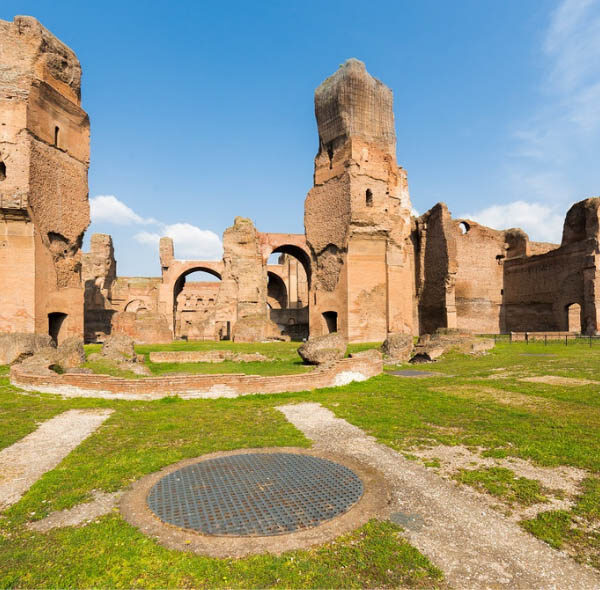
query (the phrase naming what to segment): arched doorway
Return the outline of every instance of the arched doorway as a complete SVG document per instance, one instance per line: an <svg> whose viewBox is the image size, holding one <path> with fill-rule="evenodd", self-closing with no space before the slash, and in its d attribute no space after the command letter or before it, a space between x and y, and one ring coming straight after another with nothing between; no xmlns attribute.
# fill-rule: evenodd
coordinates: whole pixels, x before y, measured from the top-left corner
<svg viewBox="0 0 600 590"><path fill-rule="evenodd" d="M268 280L267 289L270 319L277 324L282 333L289 336L294 340L300 341L309 337L309 314L308 310L309 300L310 266L310 260L307 253L299 246L282 244L276 247L268 258L267 273Z"/></svg>
<svg viewBox="0 0 600 590"><path fill-rule="evenodd" d="M577 303L573 303L566 306L567 324L567 328L569 332L573 332L578 334L581 333L582 324L581 319L581 305Z"/></svg>
<svg viewBox="0 0 600 590"><path fill-rule="evenodd" d="M288 292L286 284L281 276L269 270L267 274L268 279L267 288L267 301L271 309L286 309L288 306Z"/></svg>
<svg viewBox="0 0 600 590"><path fill-rule="evenodd" d="M213 269L199 266L190 268L181 274L174 283L173 294L173 331L176 339L199 340L210 340L224 338L228 336L217 326L215 314L217 298L220 288L221 275Z"/></svg>

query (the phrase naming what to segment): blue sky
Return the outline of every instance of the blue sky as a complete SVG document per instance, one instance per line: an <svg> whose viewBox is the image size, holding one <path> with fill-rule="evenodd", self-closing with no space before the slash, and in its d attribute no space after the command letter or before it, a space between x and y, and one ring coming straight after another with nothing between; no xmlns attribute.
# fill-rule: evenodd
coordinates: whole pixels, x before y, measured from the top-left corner
<svg viewBox="0 0 600 590"><path fill-rule="evenodd" d="M175 238L176 255L182 258L218 258L220 236L236 215L251 217L261 231L303 232L303 200L312 183L313 159L318 146L312 94L317 85L349 57L357 57L394 92L399 164L407 169L413 207L421 213L444 200L456 217L466 215L498 228L522 225L533 239L559 241L563 217L570 203L600 193L600 0L442 0L240 2L113 2L2 0L0 18L10 21L16 13L35 16L76 52L83 66L83 106L90 115L92 131L90 185L94 219L89 231L113 234L120 275L158 275L157 238L166 232Z"/></svg>

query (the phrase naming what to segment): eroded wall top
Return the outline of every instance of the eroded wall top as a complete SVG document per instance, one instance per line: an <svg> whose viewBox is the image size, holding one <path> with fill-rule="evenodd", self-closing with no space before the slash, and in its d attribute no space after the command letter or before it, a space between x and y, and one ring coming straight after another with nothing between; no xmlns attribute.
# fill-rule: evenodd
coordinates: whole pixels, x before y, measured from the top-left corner
<svg viewBox="0 0 600 590"><path fill-rule="evenodd" d="M44 81L74 102L80 104L81 90L81 66L74 52L51 33L34 18L29 16L15 16L13 23L0 20L0 35L2 50L0 65L0 81L5 88L11 86L16 93L27 92L34 78Z"/></svg>
<svg viewBox="0 0 600 590"><path fill-rule="evenodd" d="M361 138L366 142L376 144L390 152L395 152L395 136L392 91L381 82L370 75L367 71L364 63L354 58L348 60L331 76L322 83L315 92L315 109L321 148L326 150L333 144L342 143L351 137Z"/></svg>

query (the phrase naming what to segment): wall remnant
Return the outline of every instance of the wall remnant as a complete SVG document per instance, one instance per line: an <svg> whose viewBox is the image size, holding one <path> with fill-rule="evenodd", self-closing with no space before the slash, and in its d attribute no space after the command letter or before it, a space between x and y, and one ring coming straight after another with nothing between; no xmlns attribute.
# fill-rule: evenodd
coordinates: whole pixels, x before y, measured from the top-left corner
<svg viewBox="0 0 600 590"><path fill-rule="evenodd" d="M81 279L81 246L84 233L90 221L87 180L89 160L89 120L80 103L81 66L74 53L32 17L16 16L13 22L0 21L0 53L3 65L0 83L0 263L3 279L0 283L0 331L49 334L58 342L83 333L84 312Z"/></svg>
<svg viewBox="0 0 600 590"><path fill-rule="evenodd" d="M323 335L335 328L351 341L384 341L388 332L412 332L414 328L413 308L414 290L413 250L410 238L411 223L409 194L405 170L397 166L392 92L382 83L371 76L360 60L350 59L318 87L315 93L315 110L319 133L319 150L315 159L314 185L305 201L305 230L312 257L313 273L309 306L311 335Z"/></svg>
<svg viewBox="0 0 600 590"><path fill-rule="evenodd" d="M523 332L598 333L600 306L600 197L574 203L566 215L561 244L531 242L521 229L494 230L467 219L454 219L443 202L417 218L412 215L406 171L397 164L392 90L370 75L361 60L349 59L316 89L314 100L320 147L314 161L313 186L306 197L304 217L305 234L261 233L250 220L238 216L224 234L222 261L177 260L172 238L160 238L160 277L119 277L111 236L93 234L89 253L81 254L82 239L90 221L87 180L89 161L89 119L81 105L81 67L74 53L32 17L16 16L13 22L0 21L0 239L0 333L48 335L58 345L71 337L84 335L87 341L102 341L112 333L123 333L143 342L159 342L175 338L257 340L289 337L299 340L337 332L347 341L384 341L389 334L418 335L441 329L472 333ZM196 270L210 273L215 281L186 280ZM277 265L269 258L278 253Z"/></svg>

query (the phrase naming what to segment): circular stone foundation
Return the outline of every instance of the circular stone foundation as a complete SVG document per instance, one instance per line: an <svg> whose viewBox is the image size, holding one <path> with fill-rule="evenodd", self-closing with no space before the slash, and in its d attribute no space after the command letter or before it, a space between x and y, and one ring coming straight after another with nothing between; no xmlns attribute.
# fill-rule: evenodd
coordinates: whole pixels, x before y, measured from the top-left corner
<svg viewBox="0 0 600 590"><path fill-rule="evenodd" d="M285 534L317 526L348 511L363 496L363 486L359 477L346 466L318 457L288 453L267 454L255 453L233 455L204 461L184 467L161 478L151 489L147 499L148 508L162 521L181 528L190 529L207 535L264 536Z"/></svg>
<svg viewBox="0 0 600 590"><path fill-rule="evenodd" d="M248 449L214 453L194 459L187 459L144 477L132 485L120 502L121 513L127 521L168 548L206 554L216 557L238 557L265 552L276 554L327 542L366 523L370 518L388 518L391 498L389 485L380 472L349 457L311 449L273 448L269 449Z"/></svg>

